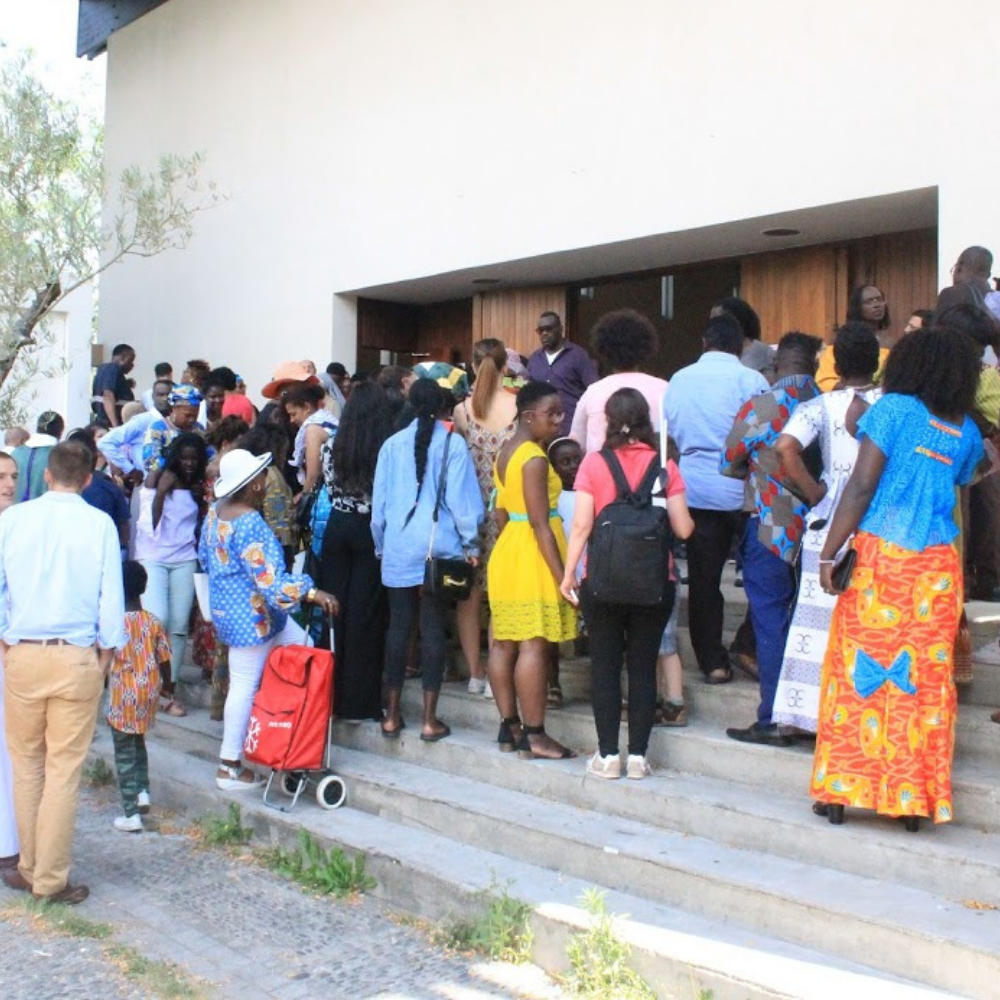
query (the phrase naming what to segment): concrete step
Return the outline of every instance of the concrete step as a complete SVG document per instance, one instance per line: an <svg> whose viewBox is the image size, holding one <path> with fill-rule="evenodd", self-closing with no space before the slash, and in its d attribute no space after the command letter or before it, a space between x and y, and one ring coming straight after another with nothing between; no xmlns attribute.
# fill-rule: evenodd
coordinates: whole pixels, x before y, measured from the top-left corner
<svg viewBox="0 0 1000 1000"><path fill-rule="evenodd" d="M722 844L813 865L820 858L823 866L865 877L913 885L956 901L972 899L1000 907L1000 836L950 825L925 830L916 836L869 813L852 813L844 827L835 827L812 814L807 797L766 794L726 780L661 771L640 782L607 782L585 776L585 759L525 763L512 754L501 754L488 734L456 728L450 738L431 748L419 741L414 727L396 740L384 740L375 724L337 723L334 734L335 745L393 760L398 760L554 802L643 822L660 829L713 840Z"/></svg>
<svg viewBox="0 0 1000 1000"><path fill-rule="evenodd" d="M692 656L688 661L692 666L684 671L684 690L690 718L703 720L722 728L749 725L756 717L759 695L759 685L740 671L735 672L734 681L727 685L707 685L693 665ZM956 731L956 754L958 758L989 765L1000 771L1000 727L990 721L990 711L962 700L959 710ZM568 702L589 703L590 677L590 661L584 658L563 659L560 672L561 687Z"/></svg>
<svg viewBox="0 0 1000 1000"><path fill-rule="evenodd" d="M200 732L195 720L171 720L160 725L148 742L154 811L167 807L191 818L222 814L230 802L240 802L244 822L254 827L258 842L291 844L303 828L326 847L335 845L366 857L366 868L378 882L372 893L393 908L432 920L473 916L482 910L484 893L498 882L512 895L533 906L533 960L552 974L566 971L566 946L571 936L590 923L579 902L591 883L502 854L348 807L332 812L321 810L309 799L302 799L294 811L285 813L264 807L257 792L225 796L213 787L213 764L203 759L215 736ZM815 1000L876 995L885 1000L918 1000L957 995L925 987L773 937L749 932L729 922L712 920L612 889L605 898L609 911L618 915L615 932L633 947L632 963L662 998L712 991L716 1000L780 1000L791 997ZM90 754L111 764L113 757L108 731L101 726Z"/></svg>
<svg viewBox="0 0 1000 1000"><path fill-rule="evenodd" d="M822 940L824 949L895 975L905 975L940 988L977 995L1000 980L1000 912L974 911L949 898L893 882L850 875L813 863L805 864L655 827L649 824L509 790L398 760L389 760L363 752L339 750L336 766L352 787L352 805L398 823L439 834L574 877L628 892L720 921L731 921L761 933L807 947Z"/></svg>
<svg viewBox="0 0 1000 1000"><path fill-rule="evenodd" d="M651 764L687 775L717 778L756 788L764 795L778 794L807 803L813 753L810 743L780 748L742 744L727 738L721 726L696 718L684 729L655 728L648 751ZM1000 772L994 767L958 758L953 769L956 826L1000 833ZM499 719L494 703L481 697L468 695L460 685L447 685L443 688L438 713L446 722L491 736L496 734ZM592 753L596 747L596 734L589 704L576 703L546 714L546 728L555 738L578 751ZM409 682L404 689L405 712L413 719L419 719L419 685ZM627 724L622 723L622 747L626 745Z"/></svg>

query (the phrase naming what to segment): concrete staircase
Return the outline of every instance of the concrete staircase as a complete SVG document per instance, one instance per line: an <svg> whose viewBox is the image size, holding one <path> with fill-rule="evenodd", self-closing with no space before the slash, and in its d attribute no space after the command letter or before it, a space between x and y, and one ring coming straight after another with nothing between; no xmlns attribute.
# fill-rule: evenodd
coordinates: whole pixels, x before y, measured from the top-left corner
<svg viewBox="0 0 1000 1000"><path fill-rule="evenodd" d="M1000 760L1000 727L988 722L989 711L1000 704L1000 667L995 624L974 624L977 680L963 691L955 775L956 823L911 834L889 821L850 811L846 825L835 828L811 813L808 795L811 749L746 746L725 738L725 725L746 725L754 718L757 686L745 679L723 687L707 687L692 673L686 685L692 723L685 729L655 729L650 751L655 776L640 782L605 782L584 776L586 754L596 746L584 660L564 663L565 708L548 713L548 731L582 753L576 761L526 762L496 749L497 712L494 703L465 693L464 685L445 685L438 714L453 727L453 737L432 746L419 741L419 682L408 682L403 701L410 726L397 741L383 739L375 723L335 725L335 765L350 787L347 808L328 814L305 800L289 815L263 809L256 794L243 797L244 809L270 838L288 837L302 824L324 839L366 853L387 900L426 917L465 912L494 877L535 907L535 961L554 972L564 966L564 940L586 921L578 902L587 885L607 888L609 910L623 915L618 932L633 944L635 964L662 995L691 996L710 988L718 1000L730 998L954 995L1000 997ZM221 727L197 711L184 720L164 720L150 746L157 799L195 811L222 805L210 779ZM742 618L742 592L729 589L730 628ZM192 684L183 692L189 705L205 692ZM991 606L970 606L970 618L991 612Z"/></svg>

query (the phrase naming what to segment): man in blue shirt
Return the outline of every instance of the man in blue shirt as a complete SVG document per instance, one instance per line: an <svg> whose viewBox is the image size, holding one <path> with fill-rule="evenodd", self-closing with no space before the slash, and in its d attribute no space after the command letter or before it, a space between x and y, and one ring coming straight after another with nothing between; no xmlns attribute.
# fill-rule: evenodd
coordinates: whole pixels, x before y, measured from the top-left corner
<svg viewBox="0 0 1000 1000"><path fill-rule="evenodd" d="M175 384L169 379L159 379L154 384L152 391L153 409L139 414L105 434L97 443L97 447L109 463L112 475L128 481L134 486L143 482L142 459L142 450L146 432L153 423L169 415L171 410L169 396Z"/></svg>
<svg viewBox="0 0 1000 1000"><path fill-rule="evenodd" d="M86 886L68 884L80 775L95 728L98 705L113 653L126 644L121 558L117 533L109 516L87 505L80 495L91 478L91 453L79 443L65 442L53 447L45 475L49 491L37 499L9 508L0 519L0 643L5 673L6 733L14 780L14 800L21 854L18 869L3 872L3 880L9 888L32 892L37 899L68 904L80 903L90 894Z"/></svg>
<svg viewBox="0 0 1000 1000"><path fill-rule="evenodd" d="M536 330L541 346L528 358L527 369L530 379L550 383L555 387L561 399L564 416L560 432L564 437L569 434L577 404L587 387L598 379L596 364L585 349L566 340L561 319L555 312L547 311L540 316Z"/></svg>
<svg viewBox="0 0 1000 1000"><path fill-rule="evenodd" d="M126 375L134 368L136 357L135 349L125 343L114 346L111 361L98 366L93 382L91 402L93 414L93 422L103 427L117 427L121 422L121 410L124 403L134 400L134 393Z"/></svg>
<svg viewBox="0 0 1000 1000"><path fill-rule="evenodd" d="M764 376L739 362L744 345L744 331L732 315L724 314L710 318L703 340L704 352L698 361L676 373L662 399L663 431L673 437L680 454L679 467L687 489L688 504L696 530L688 540L689 630L698 664L708 684L728 683L733 677L728 655L722 643L724 601L720 586L722 572L734 540L742 537L745 521L743 484L723 476L719 470L720 455L739 408L750 398L770 388Z"/></svg>
<svg viewBox="0 0 1000 1000"><path fill-rule="evenodd" d="M757 722L745 729L727 728L728 737L744 742L788 746L793 739L780 733L771 718L795 595L795 568L811 503L788 487L775 445L796 406L821 394L814 379L822 340L796 331L783 336L775 357L776 381L771 391L751 397L741 408L730 431L719 467L724 475L750 482L755 510L748 520L741 544L744 582L756 641L760 694Z"/></svg>

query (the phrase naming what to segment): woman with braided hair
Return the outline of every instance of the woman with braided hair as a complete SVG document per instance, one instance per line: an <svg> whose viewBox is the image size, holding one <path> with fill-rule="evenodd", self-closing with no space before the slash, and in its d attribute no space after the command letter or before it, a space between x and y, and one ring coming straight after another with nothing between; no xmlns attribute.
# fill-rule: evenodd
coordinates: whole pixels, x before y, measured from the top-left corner
<svg viewBox="0 0 1000 1000"><path fill-rule="evenodd" d="M400 706L409 637L415 620L419 614L424 697L421 739L431 743L450 735L450 728L436 717L445 657L445 625L449 606L443 598L421 593L428 554L443 558L464 558L475 566L479 556L479 532L485 510L466 441L446 428L440 419L447 410L445 392L432 380L419 380L411 387L408 401L417 416L409 426L388 438L379 451L372 493L371 529L377 558L381 559L381 576L388 593L390 623L386 638L385 691L386 715L381 724L384 737L396 738L404 726ZM433 514L442 475L444 487L438 522L432 533Z"/></svg>

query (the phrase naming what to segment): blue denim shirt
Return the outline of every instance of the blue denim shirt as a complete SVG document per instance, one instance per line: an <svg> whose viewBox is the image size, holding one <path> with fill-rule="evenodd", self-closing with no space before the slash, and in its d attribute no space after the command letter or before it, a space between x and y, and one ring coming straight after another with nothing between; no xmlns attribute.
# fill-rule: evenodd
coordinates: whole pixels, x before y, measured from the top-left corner
<svg viewBox="0 0 1000 1000"><path fill-rule="evenodd" d="M690 508L739 512L744 507L744 487L741 482L724 477L720 472L720 456L739 410L750 398L768 390L770 386L761 374L742 365L738 357L718 351L708 351L695 363L677 372L671 380L661 404L669 435L674 438L680 453L680 471L687 488L687 503Z"/></svg>
<svg viewBox="0 0 1000 1000"><path fill-rule="evenodd" d="M426 471L416 508L408 523L404 525L417 497L416 468L414 446L417 424L415 420L410 426L390 437L381 448L378 458L373 490L371 528L376 554L382 561L382 582L387 587L408 587L422 584L431 533L432 517L448 431L439 421L435 426L428 451ZM473 463L465 440L453 433L449 449L444 494L432 552L437 557L454 558L479 554L479 528L484 519L484 507Z"/></svg>

